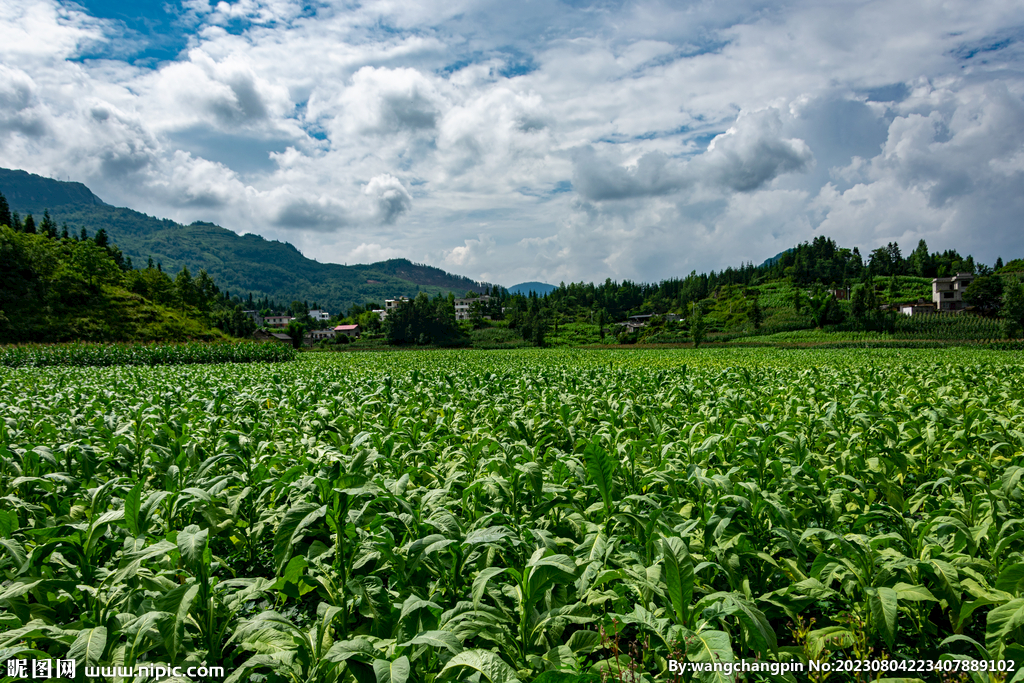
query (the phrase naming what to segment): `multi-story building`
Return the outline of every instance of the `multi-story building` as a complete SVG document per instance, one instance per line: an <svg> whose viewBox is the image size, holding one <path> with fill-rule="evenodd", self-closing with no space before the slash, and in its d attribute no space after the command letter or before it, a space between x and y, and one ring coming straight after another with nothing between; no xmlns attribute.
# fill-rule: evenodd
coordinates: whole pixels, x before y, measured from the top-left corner
<svg viewBox="0 0 1024 683"><path fill-rule="evenodd" d="M390 313L396 309L401 303L405 303L409 301L408 297L399 297L395 299L389 299L385 300L385 314Z"/></svg>
<svg viewBox="0 0 1024 683"><path fill-rule="evenodd" d="M315 321L320 322L326 321L330 319L331 315L328 311L319 309L315 309L309 311L308 315Z"/></svg>
<svg viewBox="0 0 1024 683"><path fill-rule="evenodd" d="M491 297L488 295L483 295L478 297L470 298L455 299L454 303L456 320L469 320L471 313L471 307L474 302L478 302L482 305L490 301ZM490 319L490 315L485 315L483 318Z"/></svg>
<svg viewBox="0 0 1024 683"><path fill-rule="evenodd" d="M966 306L962 296L975 277L972 273L960 272L951 277L933 279L932 284L933 290L932 301L937 311L954 311L961 310Z"/></svg>

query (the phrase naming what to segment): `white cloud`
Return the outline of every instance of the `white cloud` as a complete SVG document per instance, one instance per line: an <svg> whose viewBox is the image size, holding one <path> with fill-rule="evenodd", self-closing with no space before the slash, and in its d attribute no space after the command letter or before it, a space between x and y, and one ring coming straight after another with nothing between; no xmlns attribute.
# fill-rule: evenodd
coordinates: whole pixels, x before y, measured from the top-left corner
<svg viewBox="0 0 1024 683"><path fill-rule="evenodd" d="M987 261L1024 253L1018 218L1024 201L1024 82L1020 0L940 3L850 0L830 5L801 1L778 7L746 2L684 4L642 0L628 5L381 0L310 5L289 0L187 1L182 25L195 25L181 54L155 66L133 61L118 24L54 0L0 2L0 152L4 165L86 182L105 200L183 221L212 220L234 229L292 241L322 260L370 260L401 255L495 282L619 278L652 280L764 258L820 233L866 248L892 240L966 250Z"/></svg>

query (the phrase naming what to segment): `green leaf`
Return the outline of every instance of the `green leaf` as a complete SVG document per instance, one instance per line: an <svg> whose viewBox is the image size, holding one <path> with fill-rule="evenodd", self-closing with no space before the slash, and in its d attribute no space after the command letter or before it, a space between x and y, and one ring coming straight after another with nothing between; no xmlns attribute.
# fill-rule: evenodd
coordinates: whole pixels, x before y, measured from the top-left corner
<svg viewBox="0 0 1024 683"><path fill-rule="evenodd" d="M274 549L275 569L278 574L284 569L291 555L294 544L304 535L304 530L315 521L326 514L326 506L318 506L313 503L306 502L297 504L289 509L280 523L274 537Z"/></svg>
<svg viewBox="0 0 1024 683"><path fill-rule="evenodd" d="M819 659L824 649L847 648L855 644L856 638L852 632L842 626L833 626L811 631L807 635L808 655L809 659Z"/></svg>
<svg viewBox="0 0 1024 683"><path fill-rule="evenodd" d="M602 646L602 636L598 631L581 630L573 633L566 644L572 651L580 655L587 655Z"/></svg>
<svg viewBox="0 0 1024 683"><path fill-rule="evenodd" d="M686 625L689 611L689 606L692 600L694 580L693 564L686 545L685 541L677 537L662 538L663 563L665 570L665 578L670 600L678 625Z"/></svg>
<svg viewBox="0 0 1024 683"><path fill-rule="evenodd" d="M124 500L124 517L128 530L132 535L137 537L143 534L139 521L139 515L141 503L141 495L143 486L143 482L139 481L126 496Z"/></svg>
<svg viewBox="0 0 1024 683"><path fill-rule="evenodd" d="M66 655L66 659L73 659L81 666L90 666L99 662L102 657L107 641L107 627L96 627L81 631L71 645Z"/></svg>
<svg viewBox="0 0 1024 683"><path fill-rule="evenodd" d="M454 654L458 654L464 650L462 644L454 633L447 631L438 631L427 631L419 634L407 642L399 645L403 647L411 645L426 645L437 648L444 648Z"/></svg>
<svg viewBox="0 0 1024 683"><path fill-rule="evenodd" d="M583 455L588 476L599 492L604 506L606 518L611 515L613 507L613 478L616 466L616 461L595 439L585 447Z"/></svg>
<svg viewBox="0 0 1024 683"><path fill-rule="evenodd" d="M405 683L408 679L410 671L410 663L407 657L403 656L393 661L390 661L378 659L373 662L373 667L377 683Z"/></svg>
<svg viewBox="0 0 1024 683"><path fill-rule="evenodd" d="M1019 596L1024 588L1024 564L1019 563L1005 567L1000 573L995 586L997 589Z"/></svg>
<svg viewBox="0 0 1024 683"><path fill-rule="evenodd" d="M988 613L986 628L986 646L992 659L998 660L1002 659L1003 652L1007 644L1007 637L1016 629L1024 625L1024 598L1016 598L1006 603L995 607Z"/></svg>
<svg viewBox="0 0 1024 683"><path fill-rule="evenodd" d="M486 591L487 585L491 579L505 572L507 568L489 567L480 571L474 579L472 586L472 600L474 608L479 608L483 595Z"/></svg>
<svg viewBox="0 0 1024 683"><path fill-rule="evenodd" d="M729 634L723 631L709 630L696 633L688 634L686 649L687 658L690 662L706 664L720 662L725 663L735 661ZM727 676L723 671L702 671L696 674L696 678L705 683L733 683L733 676Z"/></svg>
<svg viewBox="0 0 1024 683"><path fill-rule="evenodd" d="M930 591L923 586L907 584L908 583L897 583L893 588L897 596L897 600L916 601L938 601Z"/></svg>
<svg viewBox="0 0 1024 683"><path fill-rule="evenodd" d="M894 646L896 632L896 624L898 609L898 601L896 591L887 587L869 588L867 594L874 629L881 635L890 649Z"/></svg>
<svg viewBox="0 0 1024 683"><path fill-rule="evenodd" d="M464 651L454 656L445 666L438 675L438 680L443 680L462 667L468 668L477 671L491 683L520 683L515 671L497 655L490 651L476 649Z"/></svg>
<svg viewBox="0 0 1024 683"><path fill-rule="evenodd" d="M203 555L207 545L209 529L201 529L196 525L189 525L179 532L177 538L177 547L183 560L190 568L195 567L203 561Z"/></svg>
<svg viewBox="0 0 1024 683"><path fill-rule="evenodd" d="M170 664L176 664L178 653L184 640L184 632L185 622L192 605L199 591L199 586L194 583L185 583L167 592L156 601L156 607L161 611L168 613L172 616L163 622L161 631L165 639L164 645L170 657Z"/></svg>

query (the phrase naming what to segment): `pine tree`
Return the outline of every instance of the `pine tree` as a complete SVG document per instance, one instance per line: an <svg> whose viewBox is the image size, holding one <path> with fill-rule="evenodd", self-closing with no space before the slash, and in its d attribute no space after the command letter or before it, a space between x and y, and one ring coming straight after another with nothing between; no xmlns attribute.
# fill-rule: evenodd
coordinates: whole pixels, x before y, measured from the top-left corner
<svg viewBox="0 0 1024 683"><path fill-rule="evenodd" d="M2 193L0 193L0 225L5 225L12 227L13 222L10 208L6 199Z"/></svg>
<svg viewBox="0 0 1024 683"><path fill-rule="evenodd" d="M69 239L69 232L68 227L66 223L64 223L62 227L61 239L65 240Z"/></svg>
<svg viewBox="0 0 1024 683"><path fill-rule="evenodd" d="M51 239L55 239L57 236L57 228L56 224L51 217L48 210L44 210L44 216L40 226L41 232Z"/></svg>
<svg viewBox="0 0 1024 683"><path fill-rule="evenodd" d="M23 231L27 234L36 234L36 227L34 219L32 214L28 214L25 219L23 226Z"/></svg>
<svg viewBox="0 0 1024 683"><path fill-rule="evenodd" d="M80 237L80 241L84 241L88 240L88 236L87 231L85 227L81 227Z"/></svg>
<svg viewBox="0 0 1024 683"><path fill-rule="evenodd" d="M11 218L10 227L16 231L22 231L22 225L18 211L14 211Z"/></svg>

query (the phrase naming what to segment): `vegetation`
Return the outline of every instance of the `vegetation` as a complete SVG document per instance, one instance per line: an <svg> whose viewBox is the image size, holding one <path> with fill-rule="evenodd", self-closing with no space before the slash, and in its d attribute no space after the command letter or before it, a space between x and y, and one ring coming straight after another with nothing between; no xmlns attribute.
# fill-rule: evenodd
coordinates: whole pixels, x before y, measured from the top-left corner
<svg viewBox="0 0 1024 683"><path fill-rule="evenodd" d="M80 367L99 366L180 365L228 363L279 362L294 360L295 351L281 344L247 342L214 344L195 342L182 344L93 344L37 345L0 347L0 366L13 367L74 366Z"/></svg>
<svg viewBox="0 0 1024 683"><path fill-rule="evenodd" d="M617 680L728 681L715 672L669 674L667 660L780 663L832 658L875 658L905 669L918 660L1023 660L1024 490L1024 378L1017 355L978 350L797 352L704 348L696 351L413 352L389 354L308 354L272 369L240 366L0 369L0 435L0 631L8 658L29 651L105 666L150 663L224 665L233 681L363 681L396 683L527 681L548 670L605 674ZM881 677L936 681L936 675L895 670ZM841 674L828 681L875 680L880 674ZM981 683L1005 678L975 671L964 679ZM784 680L767 674L748 674L748 680Z"/></svg>

